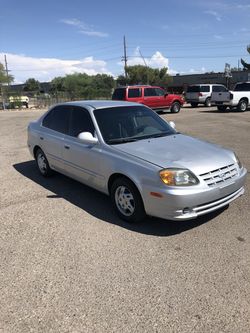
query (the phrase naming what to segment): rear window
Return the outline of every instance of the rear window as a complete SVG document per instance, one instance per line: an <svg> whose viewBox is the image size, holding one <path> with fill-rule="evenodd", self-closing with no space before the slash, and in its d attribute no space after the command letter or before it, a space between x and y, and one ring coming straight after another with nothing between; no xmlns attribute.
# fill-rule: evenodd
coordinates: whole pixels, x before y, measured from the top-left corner
<svg viewBox="0 0 250 333"><path fill-rule="evenodd" d="M250 83L239 83L241 84L236 84L236 87L235 85L234 91L250 91Z"/></svg>
<svg viewBox="0 0 250 333"><path fill-rule="evenodd" d="M193 85L195 86L190 86L187 88L187 92L209 92L210 90L210 86L200 85L202 86L198 85Z"/></svg>
<svg viewBox="0 0 250 333"><path fill-rule="evenodd" d="M112 96L112 100L125 100L126 98L126 88L116 88Z"/></svg>
<svg viewBox="0 0 250 333"><path fill-rule="evenodd" d="M134 98L141 97L141 88L132 88L128 90L128 98Z"/></svg>
<svg viewBox="0 0 250 333"><path fill-rule="evenodd" d="M190 86L187 88L187 92L200 92L200 86Z"/></svg>

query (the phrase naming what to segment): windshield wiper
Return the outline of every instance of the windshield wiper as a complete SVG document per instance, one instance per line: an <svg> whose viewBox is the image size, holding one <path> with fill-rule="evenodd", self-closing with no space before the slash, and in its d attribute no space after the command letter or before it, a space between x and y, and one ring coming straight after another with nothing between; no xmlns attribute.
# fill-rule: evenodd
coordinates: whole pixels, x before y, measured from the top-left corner
<svg viewBox="0 0 250 333"><path fill-rule="evenodd" d="M108 145L109 144L113 144L133 142L138 141L138 138L131 138L127 137L129 138L120 138L107 140Z"/></svg>

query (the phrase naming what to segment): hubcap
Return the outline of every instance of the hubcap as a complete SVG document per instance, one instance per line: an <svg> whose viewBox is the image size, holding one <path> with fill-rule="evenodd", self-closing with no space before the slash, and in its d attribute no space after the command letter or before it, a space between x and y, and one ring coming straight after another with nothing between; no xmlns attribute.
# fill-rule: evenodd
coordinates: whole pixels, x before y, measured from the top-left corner
<svg viewBox="0 0 250 333"><path fill-rule="evenodd" d="M130 216L134 213L135 209L135 205L134 198L132 194L128 188L124 186L118 186L115 192L115 199L116 205L119 210L122 214L126 216Z"/></svg>
<svg viewBox="0 0 250 333"><path fill-rule="evenodd" d="M241 110L244 111L246 110L246 103L241 103Z"/></svg>
<svg viewBox="0 0 250 333"><path fill-rule="evenodd" d="M46 163L45 156L43 154L39 153L37 159L38 166L41 172L44 173L45 173L47 169L47 165Z"/></svg>

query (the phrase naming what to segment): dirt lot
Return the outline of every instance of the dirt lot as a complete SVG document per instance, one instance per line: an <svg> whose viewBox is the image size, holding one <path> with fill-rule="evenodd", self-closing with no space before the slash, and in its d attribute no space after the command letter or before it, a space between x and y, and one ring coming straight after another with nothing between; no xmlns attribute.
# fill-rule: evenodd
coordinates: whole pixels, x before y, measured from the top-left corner
<svg viewBox="0 0 250 333"><path fill-rule="evenodd" d="M250 243L249 176L245 195L233 203L228 208L193 221L185 222L173 222L150 218L138 225L130 225L120 220L112 211L108 197L63 176L57 175L50 179L43 179L38 173L26 146L26 129L28 122L39 117L41 111L0 111L0 188L0 332L8 333L29 332L144 332L212 332L250 332ZM228 147L236 151L243 164L250 170L250 111L243 113L218 113L215 108L184 108L178 115L164 114L164 118L175 121L178 130Z"/></svg>

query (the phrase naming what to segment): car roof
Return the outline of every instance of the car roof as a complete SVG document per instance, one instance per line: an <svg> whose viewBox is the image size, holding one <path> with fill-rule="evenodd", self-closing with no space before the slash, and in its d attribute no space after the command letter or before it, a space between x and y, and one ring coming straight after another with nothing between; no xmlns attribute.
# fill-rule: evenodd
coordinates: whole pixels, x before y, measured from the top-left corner
<svg viewBox="0 0 250 333"><path fill-rule="evenodd" d="M205 84L201 83L202 84L192 84L188 86L220 86L225 84L213 84L215 83L211 84L207 84L203 83Z"/></svg>
<svg viewBox="0 0 250 333"><path fill-rule="evenodd" d="M121 86L116 88L116 89L120 89L133 88L141 88L143 87L146 88L144 87L149 88L162 88L158 86L148 85L129 85L127 86Z"/></svg>
<svg viewBox="0 0 250 333"><path fill-rule="evenodd" d="M58 105L70 105L84 107L90 109L97 109L108 108L124 106L136 106L140 105L138 103L122 101L102 100L79 100L81 101L77 101L62 103Z"/></svg>

